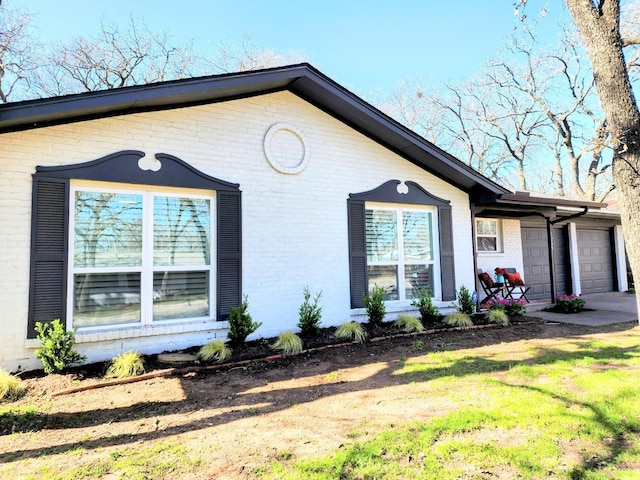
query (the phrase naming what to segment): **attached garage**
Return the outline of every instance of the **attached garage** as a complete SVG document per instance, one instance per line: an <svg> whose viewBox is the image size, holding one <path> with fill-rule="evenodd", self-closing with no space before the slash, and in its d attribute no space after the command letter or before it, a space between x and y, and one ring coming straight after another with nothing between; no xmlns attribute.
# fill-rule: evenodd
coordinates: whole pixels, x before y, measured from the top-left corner
<svg viewBox="0 0 640 480"><path fill-rule="evenodd" d="M526 296L531 300L551 299L551 289L549 259L549 253L546 228L532 227L522 227L521 229L523 264L523 275L526 283L530 288L529 292Z"/></svg>
<svg viewBox="0 0 640 480"><path fill-rule="evenodd" d="M615 286L614 281L615 276L614 267L614 260L612 250L611 234L609 230L581 229L577 229L576 233L578 250L580 281L582 293L597 293L614 291Z"/></svg>

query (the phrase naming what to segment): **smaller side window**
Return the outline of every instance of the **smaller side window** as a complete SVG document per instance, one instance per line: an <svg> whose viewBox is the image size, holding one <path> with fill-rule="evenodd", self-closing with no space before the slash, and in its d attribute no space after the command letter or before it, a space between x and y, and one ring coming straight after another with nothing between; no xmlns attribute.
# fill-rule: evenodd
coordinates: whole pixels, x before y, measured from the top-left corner
<svg viewBox="0 0 640 480"><path fill-rule="evenodd" d="M501 245L500 246L499 224L498 220L492 219L476 219L476 243L478 252L496 252L500 251Z"/></svg>

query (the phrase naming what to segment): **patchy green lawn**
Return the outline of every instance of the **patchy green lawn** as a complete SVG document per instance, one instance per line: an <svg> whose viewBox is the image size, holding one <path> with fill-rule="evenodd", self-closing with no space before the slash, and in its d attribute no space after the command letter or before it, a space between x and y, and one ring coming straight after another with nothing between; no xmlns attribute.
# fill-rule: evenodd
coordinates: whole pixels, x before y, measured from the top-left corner
<svg viewBox="0 0 640 480"><path fill-rule="evenodd" d="M25 479L147 478L386 479L432 478L437 479L640 479L640 329L630 324L597 329L565 325L551 326L534 322L525 325L412 337L363 346L354 346L212 374L165 378L56 397L46 388L62 388L78 380L62 376L29 380L30 393L18 402L0 404L0 478Z"/></svg>

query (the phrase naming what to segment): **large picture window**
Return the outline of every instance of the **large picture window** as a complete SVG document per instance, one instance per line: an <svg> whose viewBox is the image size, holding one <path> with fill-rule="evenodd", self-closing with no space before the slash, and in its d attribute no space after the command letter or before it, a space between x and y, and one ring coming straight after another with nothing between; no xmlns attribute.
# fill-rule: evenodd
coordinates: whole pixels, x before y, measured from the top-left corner
<svg viewBox="0 0 640 480"><path fill-rule="evenodd" d="M434 221L435 209L407 209L387 207L369 207L365 209L368 292L372 292L375 285L384 288L385 300L409 300L416 297L422 288L428 291L435 291L434 274L436 256L434 241Z"/></svg>
<svg viewBox="0 0 640 480"><path fill-rule="evenodd" d="M89 187L78 185L71 188L72 208L70 219L70 294L68 310L71 314L73 327L91 327L124 324L150 324L160 321L211 318L213 301L211 252L212 226L212 208L214 197L188 191L173 191L133 190L105 187Z"/></svg>

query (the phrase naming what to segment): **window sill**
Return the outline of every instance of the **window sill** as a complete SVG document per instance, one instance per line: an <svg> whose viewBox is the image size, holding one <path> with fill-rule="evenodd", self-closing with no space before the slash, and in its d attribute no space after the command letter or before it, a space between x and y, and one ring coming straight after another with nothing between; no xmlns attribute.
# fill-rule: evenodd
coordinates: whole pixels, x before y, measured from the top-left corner
<svg viewBox="0 0 640 480"><path fill-rule="evenodd" d="M129 325L118 327L83 329L77 330L75 334L76 344L119 340L165 335L187 333L211 330L228 329L229 325L227 321L216 322L209 320L197 321L176 323L176 322L162 324L146 325ZM24 346L29 349L41 348L38 339L27 339Z"/></svg>

